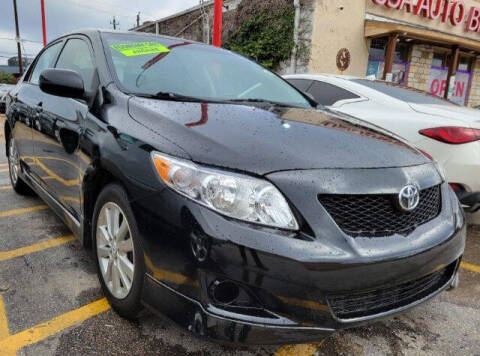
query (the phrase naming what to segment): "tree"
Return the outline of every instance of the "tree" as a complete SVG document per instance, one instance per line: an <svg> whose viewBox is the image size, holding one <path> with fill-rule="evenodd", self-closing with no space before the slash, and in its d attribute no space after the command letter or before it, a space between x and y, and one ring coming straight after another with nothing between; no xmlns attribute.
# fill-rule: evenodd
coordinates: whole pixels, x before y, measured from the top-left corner
<svg viewBox="0 0 480 356"><path fill-rule="evenodd" d="M16 84L16 80L13 74L8 72L2 71L0 69L0 83L11 84Z"/></svg>

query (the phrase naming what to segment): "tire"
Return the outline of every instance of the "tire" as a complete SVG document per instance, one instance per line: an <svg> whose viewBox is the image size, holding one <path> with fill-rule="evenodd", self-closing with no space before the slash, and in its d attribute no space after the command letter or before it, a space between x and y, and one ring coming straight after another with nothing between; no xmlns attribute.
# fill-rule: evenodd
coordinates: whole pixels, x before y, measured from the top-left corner
<svg viewBox="0 0 480 356"><path fill-rule="evenodd" d="M142 309L141 301L145 272L145 264L143 250L140 242L138 226L128 201L127 195L124 189L118 184L109 184L102 190L95 204L92 227L93 247L99 279L104 293L115 311L123 317L130 319L135 318ZM118 211L118 220L115 217Z"/></svg>
<svg viewBox="0 0 480 356"><path fill-rule="evenodd" d="M16 143L13 137L9 136L8 139L8 150L7 154L8 158L9 174L11 184L14 190L17 194L25 196L30 195L30 196L35 194L30 187L25 183L19 175L20 168L20 161L17 148Z"/></svg>

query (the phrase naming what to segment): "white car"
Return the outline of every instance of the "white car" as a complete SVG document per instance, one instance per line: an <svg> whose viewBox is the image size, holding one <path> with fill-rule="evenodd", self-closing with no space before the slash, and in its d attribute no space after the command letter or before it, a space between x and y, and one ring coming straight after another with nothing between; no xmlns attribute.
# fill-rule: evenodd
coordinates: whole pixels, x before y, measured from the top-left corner
<svg viewBox="0 0 480 356"><path fill-rule="evenodd" d="M472 212L480 210L480 114L478 110L455 105L448 101L417 90L380 81L336 75L289 75L284 77L293 85L310 95L319 103L335 111L345 113L399 135L432 157L444 167L447 179L456 192L467 211ZM472 223L480 223L480 212L473 217Z"/></svg>

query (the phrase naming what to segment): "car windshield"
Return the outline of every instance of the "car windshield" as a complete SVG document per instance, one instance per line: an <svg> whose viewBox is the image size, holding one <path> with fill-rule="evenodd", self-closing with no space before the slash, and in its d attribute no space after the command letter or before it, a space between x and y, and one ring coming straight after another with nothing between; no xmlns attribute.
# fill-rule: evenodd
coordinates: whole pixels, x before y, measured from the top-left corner
<svg viewBox="0 0 480 356"><path fill-rule="evenodd" d="M159 93L173 93L178 95L198 98L215 101L249 101L266 101L298 106L312 107L309 101L295 89L276 75L257 64L241 56L228 51L205 45L177 39L152 36L142 36L134 34L121 34L103 33L106 52L119 82L125 91L134 94L155 95Z"/></svg>
<svg viewBox="0 0 480 356"><path fill-rule="evenodd" d="M364 79L353 79L352 82L363 85L369 88L376 90L394 98L400 100L410 103L415 104L445 105L457 105L449 101L435 96L422 91L411 88L401 87L397 85L389 83Z"/></svg>

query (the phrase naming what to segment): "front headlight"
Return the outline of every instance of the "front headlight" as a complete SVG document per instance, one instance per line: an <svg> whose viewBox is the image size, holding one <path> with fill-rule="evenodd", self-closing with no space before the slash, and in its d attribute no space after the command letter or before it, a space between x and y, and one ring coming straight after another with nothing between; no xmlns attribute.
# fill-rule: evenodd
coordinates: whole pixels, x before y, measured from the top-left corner
<svg viewBox="0 0 480 356"><path fill-rule="evenodd" d="M157 172L162 181L175 191L198 203L229 217L254 223L290 230L298 230L298 224L286 200L276 187L266 181L243 175L201 167L191 162L168 156L157 152L152 152L152 159Z"/></svg>

